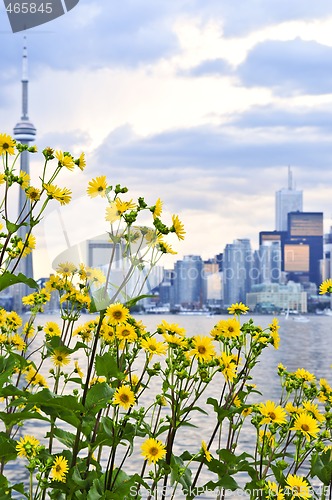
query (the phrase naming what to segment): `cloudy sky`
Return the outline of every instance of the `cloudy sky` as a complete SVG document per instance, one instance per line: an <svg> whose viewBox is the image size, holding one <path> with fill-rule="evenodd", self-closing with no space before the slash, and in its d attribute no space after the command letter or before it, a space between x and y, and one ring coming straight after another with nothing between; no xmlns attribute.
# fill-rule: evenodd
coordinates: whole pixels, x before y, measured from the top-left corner
<svg viewBox="0 0 332 500"><path fill-rule="evenodd" d="M76 206L90 206L84 197L87 182L96 175L107 174L110 183L126 184L133 196L144 196L151 205L160 195L169 214L177 213L186 225L187 235L185 242L175 245L179 258L186 254L200 254L204 258L212 257L236 238L250 238L254 249L258 246L258 231L275 229L275 191L287 186L287 167L291 166L296 185L304 194L304 211L324 211L326 230L332 223L332 7L331 1L287 0L80 0L79 4L65 15L47 24L26 31L29 56L29 116L38 130L37 144L41 149L48 145L78 154L85 150L88 162L86 172L63 176L63 184L73 189L75 204L65 215L66 224L80 227L85 236L106 229L103 207L92 216L80 209L74 216ZM20 115L20 86L23 33L12 33L3 5L0 12L1 71L0 76L0 129L10 134ZM39 266L48 262L40 245ZM36 159L31 167L37 173L39 167Z"/></svg>

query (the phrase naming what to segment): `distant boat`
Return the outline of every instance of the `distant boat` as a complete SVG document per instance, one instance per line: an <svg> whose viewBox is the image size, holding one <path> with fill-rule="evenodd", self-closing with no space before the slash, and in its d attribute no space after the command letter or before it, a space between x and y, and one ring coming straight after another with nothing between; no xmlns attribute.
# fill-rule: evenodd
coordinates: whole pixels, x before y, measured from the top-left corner
<svg viewBox="0 0 332 500"><path fill-rule="evenodd" d="M310 321L310 319L302 315L295 315L297 316L293 316L293 321L297 322L306 323Z"/></svg>

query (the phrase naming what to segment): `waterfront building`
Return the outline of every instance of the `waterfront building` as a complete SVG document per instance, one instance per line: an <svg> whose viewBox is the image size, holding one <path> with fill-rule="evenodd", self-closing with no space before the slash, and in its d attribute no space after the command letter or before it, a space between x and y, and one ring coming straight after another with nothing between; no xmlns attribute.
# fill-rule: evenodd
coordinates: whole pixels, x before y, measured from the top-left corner
<svg viewBox="0 0 332 500"><path fill-rule="evenodd" d="M249 239L237 239L231 244L226 245L223 256L223 284L224 306L227 307L236 302L240 301L245 302L246 298L246 294L250 291L253 278L252 274L253 262L253 258L250 241Z"/></svg>
<svg viewBox="0 0 332 500"><path fill-rule="evenodd" d="M246 298L246 303L251 311L266 312L272 313L280 311L289 312L307 313L307 292L304 291L300 283L295 283L290 280L287 284L283 285L276 283L265 283L257 285L253 285L251 292L247 293Z"/></svg>
<svg viewBox="0 0 332 500"><path fill-rule="evenodd" d="M265 241L264 244L260 245L258 250L255 254L255 261L253 277L254 277L256 283L279 283L281 279L282 268L281 267L281 240L272 241Z"/></svg>
<svg viewBox="0 0 332 500"><path fill-rule="evenodd" d="M292 212L301 211L303 210L303 196L302 191L299 191L294 188L291 168L289 166L288 171L288 189L282 189L276 192L276 231L287 231L288 227L288 213Z"/></svg>

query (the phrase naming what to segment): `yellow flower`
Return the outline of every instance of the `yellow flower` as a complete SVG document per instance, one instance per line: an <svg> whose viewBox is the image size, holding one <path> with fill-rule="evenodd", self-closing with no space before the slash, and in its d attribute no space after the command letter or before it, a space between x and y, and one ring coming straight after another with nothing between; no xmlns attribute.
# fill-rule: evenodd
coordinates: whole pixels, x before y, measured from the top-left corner
<svg viewBox="0 0 332 500"><path fill-rule="evenodd" d="M248 416L252 413L252 407L246 407L242 410L241 414L244 418Z"/></svg>
<svg viewBox="0 0 332 500"><path fill-rule="evenodd" d="M172 225L173 223L171 230L173 233L174 231L179 240L183 240L186 233L184 230L184 226L182 222L179 219L177 215L173 215L172 218Z"/></svg>
<svg viewBox="0 0 332 500"><path fill-rule="evenodd" d="M113 397L113 404L115 405L119 405L125 409L126 410L130 409L129 408L135 404L135 396L132 390L128 387L123 385L117 389Z"/></svg>
<svg viewBox="0 0 332 500"><path fill-rule="evenodd" d="M111 325L116 325L124 323L127 321L129 314L129 309L124 306L120 303L114 303L116 304L111 304L106 310L106 315L105 313L106 321Z"/></svg>
<svg viewBox="0 0 332 500"><path fill-rule="evenodd" d="M18 453L18 456L23 457L30 459L34 458L37 454L39 450L40 446L40 441L34 437L29 435L25 435L27 436L21 437L16 446L16 449Z"/></svg>
<svg viewBox="0 0 332 500"><path fill-rule="evenodd" d="M177 253L178 252L174 251L172 247L167 243L160 239L159 240L157 244L158 249L164 254L176 255Z"/></svg>
<svg viewBox="0 0 332 500"><path fill-rule="evenodd" d="M18 241L17 246L21 254L22 250L23 250L22 256L24 257L31 253L32 250L35 249L36 245L36 239L34 235L30 234L25 242L21 241Z"/></svg>
<svg viewBox="0 0 332 500"><path fill-rule="evenodd" d="M275 423L280 424L284 424L286 421L286 413L284 409L280 406L276 406L274 402L268 400L265 404L261 403L259 406L259 411L264 417L261 422L261 425L266 424L271 424Z"/></svg>
<svg viewBox="0 0 332 500"><path fill-rule="evenodd" d="M220 320L215 326L210 333L213 337L218 339L221 336L227 338L233 338L238 337L241 333L241 327L240 323L237 318L230 318L232 319L224 320Z"/></svg>
<svg viewBox="0 0 332 500"><path fill-rule="evenodd" d="M106 176L102 175L104 176L100 176L93 179L89 182L87 190L87 194L92 198L98 196L105 197L106 195L107 184L107 180Z"/></svg>
<svg viewBox="0 0 332 500"><path fill-rule="evenodd" d="M146 461L147 460L149 464L158 462L161 458L162 460L166 454L166 452L165 445L160 441L153 438L149 438L141 445L142 455L144 457Z"/></svg>
<svg viewBox="0 0 332 500"><path fill-rule="evenodd" d="M193 336L193 349L189 353L189 355L194 356L202 363L211 361L215 355L215 349L212 343L212 341L209 337L199 336Z"/></svg>
<svg viewBox="0 0 332 500"><path fill-rule="evenodd" d="M332 279L327 279L321 284L319 290L319 294L323 294L330 293L332 292Z"/></svg>
<svg viewBox="0 0 332 500"><path fill-rule="evenodd" d="M280 341L280 337L277 331L271 331L271 334L272 344L275 349L278 349L279 347Z"/></svg>
<svg viewBox="0 0 332 500"><path fill-rule="evenodd" d="M176 346L184 348L188 347L187 346L187 339L186 339L182 337L176 336L176 334L163 333L162 335L165 341L172 347Z"/></svg>
<svg viewBox="0 0 332 500"><path fill-rule="evenodd" d="M304 412L297 416L295 420L294 425L290 430L299 431L305 436L308 441L312 438L316 438L319 431L319 427L316 419L315 419L310 415Z"/></svg>
<svg viewBox="0 0 332 500"><path fill-rule="evenodd" d="M325 418L324 415L321 414L318 408L318 405L313 403L309 401L303 401L302 404L305 410L314 417L317 421L322 422L326 419Z"/></svg>
<svg viewBox="0 0 332 500"><path fill-rule="evenodd" d="M57 336L61 336L61 330L58 324L50 321L45 324L43 329L46 335L48 335L51 337Z"/></svg>
<svg viewBox="0 0 332 500"><path fill-rule="evenodd" d="M167 349L167 345L162 342L158 342L154 337L149 337L149 338L141 340L141 347L146 351L152 356L154 354L158 355L162 355L166 353Z"/></svg>
<svg viewBox="0 0 332 500"><path fill-rule="evenodd" d="M60 348L58 349L54 349L53 353L51 357L52 361L55 366L57 366L61 367L70 363L70 358L69 353Z"/></svg>
<svg viewBox="0 0 332 500"><path fill-rule="evenodd" d="M271 481L267 481L266 489L268 494L267 498L273 500L284 500L285 496L283 492L283 489L279 487L276 483Z"/></svg>
<svg viewBox="0 0 332 500"><path fill-rule="evenodd" d="M43 188L44 188L46 192L48 197L51 199L55 199L55 200L60 202L61 205L65 205L69 203L71 200L71 196L72 192L69 189L65 188L60 188L57 186L53 184L43 184Z"/></svg>
<svg viewBox="0 0 332 500"><path fill-rule="evenodd" d="M125 341L129 342L127 343L133 342L137 339L137 335L135 330L133 326L129 324L126 324L122 325L117 325L116 328L116 337L120 340Z"/></svg>
<svg viewBox="0 0 332 500"><path fill-rule="evenodd" d="M75 369L74 367L74 372L78 374L78 376L82 379L84 376L84 374L80 368L77 360L76 359L74 363Z"/></svg>
<svg viewBox="0 0 332 500"><path fill-rule="evenodd" d="M237 315L242 314L246 314L249 309L250 308L246 306L241 302L233 304L229 307L227 309L229 312L229 314L235 314Z"/></svg>
<svg viewBox="0 0 332 500"><path fill-rule="evenodd" d="M6 314L6 322L7 326L13 329L15 329L19 328L22 324L22 318L14 311L12 311Z"/></svg>
<svg viewBox="0 0 332 500"><path fill-rule="evenodd" d="M75 162L81 170L82 172L86 166L86 163L85 156L84 152L82 152L78 159Z"/></svg>
<svg viewBox="0 0 332 500"><path fill-rule="evenodd" d="M26 347L26 343L25 343L22 338L19 334L15 334L8 338L9 343L16 349L19 351L24 351Z"/></svg>
<svg viewBox="0 0 332 500"><path fill-rule="evenodd" d="M14 149L15 147L16 142L10 135L6 134L0 134L0 155L5 155L3 154L8 153L10 155L14 155L15 153Z"/></svg>
<svg viewBox="0 0 332 500"><path fill-rule="evenodd" d="M164 320L162 320L162 321L158 326L157 324L157 329L162 333L179 334L177 335L184 336L185 334L185 329L174 323L169 323Z"/></svg>
<svg viewBox="0 0 332 500"><path fill-rule="evenodd" d="M70 262L66 262L64 263L60 263L57 267L56 272L64 277L71 277L77 270L77 269L76 265Z"/></svg>
<svg viewBox="0 0 332 500"><path fill-rule="evenodd" d="M232 354L227 354L226 352L222 352L219 359L221 368L221 371L227 382L232 382L236 376L237 367L236 362L236 357Z"/></svg>
<svg viewBox="0 0 332 500"><path fill-rule="evenodd" d="M153 206L151 210L153 213L153 218L160 217L161 213L162 213L162 209L163 203L159 197L156 202L154 208Z"/></svg>
<svg viewBox="0 0 332 500"><path fill-rule="evenodd" d="M291 415L298 415L304 411L302 408L296 407L290 402L288 402L285 406L285 410Z"/></svg>
<svg viewBox="0 0 332 500"><path fill-rule="evenodd" d="M268 325L270 329L271 332L277 332L279 330L280 326L277 318L273 318L272 322Z"/></svg>
<svg viewBox="0 0 332 500"><path fill-rule="evenodd" d="M106 209L106 220L112 223L120 219L121 215L127 211L127 210L131 210L136 208L136 205L131 201L133 200L127 201L121 201L120 198L116 198Z"/></svg>
<svg viewBox="0 0 332 500"><path fill-rule="evenodd" d="M75 165L74 160L70 154L68 153L64 153L61 151L56 151L55 156L58 159L59 165L64 166L71 171L73 170Z"/></svg>
<svg viewBox="0 0 332 500"><path fill-rule="evenodd" d="M69 471L68 460L61 455L56 457L54 461L51 469L50 478L55 481L65 482L66 480L66 475Z"/></svg>
<svg viewBox="0 0 332 500"><path fill-rule="evenodd" d="M212 460L212 456L208 449L205 441L202 441L201 445L201 449L204 456L207 461L210 462Z"/></svg>
<svg viewBox="0 0 332 500"><path fill-rule="evenodd" d="M25 189L26 197L32 201L37 201L40 199L41 191L38 189L31 186L29 186L29 187Z"/></svg>
<svg viewBox="0 0 332 500"><path fill-rule="evenodd" d="M271 447L273 447L275 442L274 435L269 431L262 429L260 430L259 431L259 441L265 445L267 445Z"/></svg>
<svg viewBox="0 0 332 500"><path fill-rule="evenodd" d="M287 478L285 492L290 495L293 495L289 498L292 500L296 499L305 500L312 498L312 496L310 493L310 487L305 478L295 475L290 474Z"/></svg>
<svg viewBox="0 0 332 500"><path fill-rule="evenodd" d="M310 382L314 380L315 380L315 376L303 368L298 368L295 373L295 376L299 379Z"/></svg>
<svg viewBox="0 0 332 500"><path fill-rule="evenodd" d="M30 177L27 173L21 170L19 176L18 183L20 184L21 188L25 190L25 189L29 187Z"/></svg>

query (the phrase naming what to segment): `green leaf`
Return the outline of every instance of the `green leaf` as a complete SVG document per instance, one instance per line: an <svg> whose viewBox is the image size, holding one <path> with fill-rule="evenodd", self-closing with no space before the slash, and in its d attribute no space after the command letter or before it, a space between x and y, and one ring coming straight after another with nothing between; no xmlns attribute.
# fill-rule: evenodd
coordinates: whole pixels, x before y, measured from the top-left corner
<svg viewBox="0 0 332 500"><path fill-rule="evenodd" d="M95 415L99 412L100 409L107 407L115 391L111 388L109 386L105 381L101 383L97 383L90 388L89 389L87 394L86 401L85 405L87 413Z"/></svg>
<svg viewBox="0 0 332 500"><path fill-rule="evenodd" d="M119 380L122 380L125 376L123 372L119 370L116 358L112 354L111 352L107 352L101 356L96 355L95 367L97 376L105 376L108 381L112 378Z"/></svg>
<svg viewBox="0 0 332 500"><path fill-rule="evenodd" d="M60 396L55 395L47 389L43 389L43 390L33 395L29 396L28 402L37 406L46 414L64 421L76 427L80 424L85 412L85 408L75 397L70 395Z"/></svg>
<svg viewBox="0 0 332 500"><path fill-rule="evenodd" d="M17 453L16 448L17 442L9 437L6 433L2 432L0 432L0 460L5 462L6 463L11 460L15 460L17 457Z"/></svg>
<svg viewBox="0 0 332 500"><path fill-rule="evenodd" d="M0 412L0 420L2 420L7 428L19 423L23 422L26 420L34 419L38 420L49 421L48 419L42 416L37 412L25 411L20 411L22 412L10 413L4 412Z"/></svg>
<svg viewBox="0 0 332 500"><path fill-rule="evenodd" d="M64 431L64 430L57 427L53 429L53 433L54 435L59 441L70 449L72 449L74 445L75 439L75 434L72 433L68 431ZM48 432L46 437L50 437L50 432L49 434Z"/></svg>
<svg viewBox="0 0 332 500"><path fill-rule="evenodd" d="M331 450L327 450L327 451L319 453L314 454L311 459L311 468L310 473L311 477L317 476L321 480L323 484L327 486L330 484L332 477L332 467L331 454Z"/></svg>
<svg viewBox="0 0 332 500"><path fill-rule="evenodd" d="M91 300L90 308L89 309L91 313L94 313L100 311L105 311L106 309L109 305L111 300L107 292L105 292L105 286L97 290L92 293Z"/></svg>
<svg viewBox="0 0 332 500"><path fill-rule="evenodd" d="M38 290L39 287L37 283L31 278L27 278L24 274L20 273L17 276L7 271L5 271L0 277L0 291L2 291L7 288L15 284L22 283L26 285L31 288Z"/></svg>
<svg viewBox="0 0 332 500"><path fill-rule="evenodd" d="M182 487L183 490L190 490L192 482L191 479L192 473L189 467L186 467L181 457L177 457L172 454L171 461L171 484L173 485L178 482Z"/></svg>
<svg viewBox="0 0 332 500"><path fill-rule="evenodd" d="M153 295L152 295L145 294L138 296L131 299L125 302L125 306L130 309L132 307L138 303L136 302L140 302L139 301L144 299L145 298L152 298L155 296Z"/></svg>

